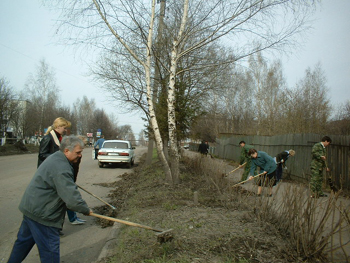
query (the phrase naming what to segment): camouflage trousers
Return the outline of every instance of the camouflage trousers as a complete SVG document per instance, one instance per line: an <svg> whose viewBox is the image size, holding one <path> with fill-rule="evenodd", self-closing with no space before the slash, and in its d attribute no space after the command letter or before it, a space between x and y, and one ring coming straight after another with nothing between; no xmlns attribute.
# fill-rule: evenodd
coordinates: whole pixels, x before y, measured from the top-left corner
<svg viewBox="0 0 350 263"><path fill-rule="evenodd" d="M242 172L241 181L243 181L247 180L248 174L249 176L250 168L251 167L247 168L248 165L246 165L246 166L243 173Z"/></svg>
<svg viewBox="0 0 350 263"><path fill-rule="evenodd" d="M313 168L312 166L311 171L311 173L310 188L313 194L316 195L322 195L323 193L322 189L323 175L323 169L317 168Z"/></svg>

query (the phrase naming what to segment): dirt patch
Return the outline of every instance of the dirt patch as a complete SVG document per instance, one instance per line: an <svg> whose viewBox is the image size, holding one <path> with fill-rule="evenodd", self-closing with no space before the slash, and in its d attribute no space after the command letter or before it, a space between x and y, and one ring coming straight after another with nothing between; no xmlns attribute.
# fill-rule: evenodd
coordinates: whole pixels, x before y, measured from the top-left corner
<svg viewBox="0 0 350 263"><path fill-rule="evenodd" d="M267 222L260 226L253 210L260 206L254 193L250 193L240 187L236 187L230 194L219 195L214 184L208 183L208 178L189 173L185 166L181 166L181 184L174 187L165 184L160 163L156 163L149 167L141 165L131 174L122 174L122 180L105 186L116 188L110 192L111 204L118 208L110 215L111 209L105 207L99 213L165 230L172 229L173 241L159 244L153 231L127 226L121 226L118 236L119 241L114 250L116 255L99 262L106 262L291 262L282 253L285 241L274 228L271 224ZM198 205L194 199L194 192L198 192Z"/></svg>
<svg viewBox="0 0 350 263"><path fill-rule="evenodd" d="M35 153L39 152L39 146L36 146L32 144L28 144L24 145L24 144L20 142L16 142L15 144L6 144L2 146L0 146L0 156L15 155L22 154L26 154Z"/></svg>
<svg viewBox="0 0 350 263"><path fill-rule="evenodd" d="M125 201L128 197L128 193L130 189L134 183L133 178L133 174L125 173L119 176L123 179L116 182L109 183L105 183L95 184L97 185L110 188L114 188L114 190L110 192L108 196L111 201L108 202L117 209L113 209L107 205L95 207L93 209L94 212L103 215L117 218L120 210L124 207ZM96 223L100 225L104 228L105 227L113 226L114 222L108 220L96 218Z"/></svg>

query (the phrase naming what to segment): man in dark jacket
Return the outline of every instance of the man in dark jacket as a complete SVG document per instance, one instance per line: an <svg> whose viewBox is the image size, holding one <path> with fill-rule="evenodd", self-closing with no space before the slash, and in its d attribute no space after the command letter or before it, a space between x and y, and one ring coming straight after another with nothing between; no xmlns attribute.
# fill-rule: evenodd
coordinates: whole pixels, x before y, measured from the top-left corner
<svg viewBox="0 0 350 263"><path fill-rule="evenodd" d="M59 250L60 244L60 239L59 232L63 225L66 208L88 215L92 212L86 203L82 198L74 182L74 170L72 164L76 163L81 158L84 145L83 141L75 136L66 136L62 140L59 150L48 157L39 167L26 189L19 206L19 210L23 213L23 220L10 256L8 263L21 262L24 260L34 245L37 244L41 262L45 262L60 263L60 254Z"/></svg>
<svg viewBox="0 0 350 263"><path fill-rule="evenodd" d="M275 158L277 166L276 173L276 179L278 183L282 178L283 170L284 167L286 170L286 166L285 164L287 160L288 160L290 156L294 156L295 155L295 151L291 149L291 150L280 152L282 153L277 154Z"/></svg>
<svg viewBox="0 0 350 263"><path fill-rule="evenodd" d="M203 155L207 155L208 151L208 147L209 148L207 144L206 145L205 141L202 141L198 148L198 152L199 152Z"/></svg>

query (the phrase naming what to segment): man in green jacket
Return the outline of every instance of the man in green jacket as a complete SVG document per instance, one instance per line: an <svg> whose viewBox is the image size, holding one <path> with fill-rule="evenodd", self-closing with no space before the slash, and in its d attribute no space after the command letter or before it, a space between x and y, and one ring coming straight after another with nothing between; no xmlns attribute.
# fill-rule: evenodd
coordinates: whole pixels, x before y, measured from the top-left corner
<svg viewBox="0 0 350 263"><path fill-rule="evenodd" d="M250 171L251 165L251 159L248 155L249 150L255 148L251 145L249 145L244 142L246 141L241 141L239 144L241 148L240 160L239 165L240 163L239 167L242 167L244 163L246 163L245 166L244 171L241 178L241 181L245 181L247 178Z"/></svg>
<svg viewBox="0 0 350 263"><path fill-rule="evenodd" d="M324 194L322 190L323 170L325 167L329 172L329 169L326 164L326 148L332 141L329 136L324 136L321 141L315 144L312 149L311 171L311 175L310 188L312 193L311 197L314 198L323 197L328 196Z"/></svg>
<svg viewBox="0 0 350 263"><path fill-rule="evenodd" d="M73 211L79 212L89 216L92 212L81 196L74 181L74 170L72 164L76 163L81 158L84 145L83 141L75 136L65 136L61 142L59 150L48 157L39 167L26 189L19 206L19 210L23 213L23 220L17 235L17 239L13 247L8 263L21 262L24 260L34 245L37 244L41 262L45 262L60 263L60 238L59 231L61 230L67 208Z"/></svg>

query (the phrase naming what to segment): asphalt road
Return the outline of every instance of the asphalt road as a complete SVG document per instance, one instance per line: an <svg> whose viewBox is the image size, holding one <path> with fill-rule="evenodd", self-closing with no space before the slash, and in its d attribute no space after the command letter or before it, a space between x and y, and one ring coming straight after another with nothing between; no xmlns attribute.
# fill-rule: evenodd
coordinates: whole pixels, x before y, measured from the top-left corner
<svg viewBox="0 0 350 263"><path fill-rule="evenodd" d="M0 205L1 209L0 218L0 263L6 262L10 253L18 231L22 218L22 214L17 208L25 189L36 171L37 158L37 154L24 154L26 155L0 156ZM84 263L96 261L112 228L102 228L94 223L95 218L78 214L79 217L88 221L83 225L71 225L66 217L66 219L63 229L65 235L61 237L61 262L72 263ZM83 152L83 156L77 181L77 184L92 193L108 202L108 194L111 188L102 187L94 184L103 183L111 183L119 180L119 175L133 170L121 166L117 167L98 168L97 161L92 160L92 148L85 148ZM102 202L81 190L81 194L91 208L98 206L104 205ZM35 263L40 262L36 245L27 257L24 263ZM139 157L148 150L144 147L136 147L136 166L139 159Z"/></svg>

